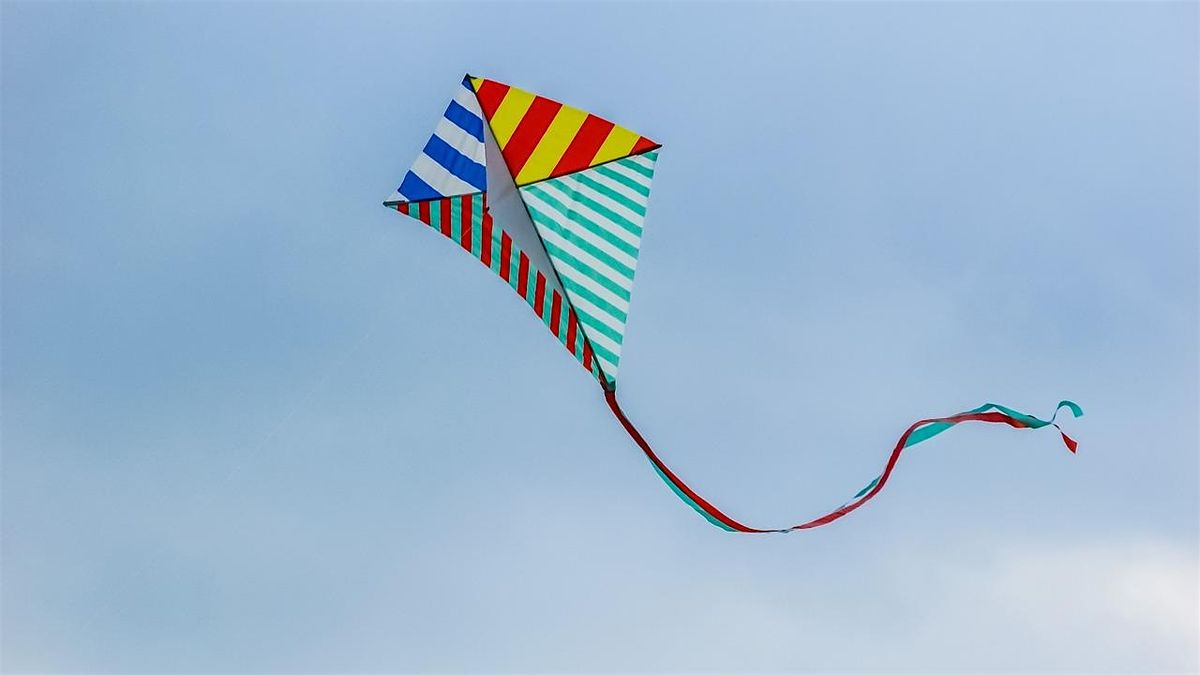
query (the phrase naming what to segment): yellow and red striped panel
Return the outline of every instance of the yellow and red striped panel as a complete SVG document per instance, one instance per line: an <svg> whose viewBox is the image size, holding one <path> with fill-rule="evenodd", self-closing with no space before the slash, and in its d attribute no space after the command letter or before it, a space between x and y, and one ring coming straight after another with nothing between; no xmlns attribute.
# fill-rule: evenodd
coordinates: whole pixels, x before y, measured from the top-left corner
<svg viewBox="0 0 1200 675"><path fill-rule="evenodd" d="M517 88L483 78L471 78L472 83L484 114L517 185L521 186L589 168L593 166L657 148L658 144L636 133L587 112Z"/></svg>

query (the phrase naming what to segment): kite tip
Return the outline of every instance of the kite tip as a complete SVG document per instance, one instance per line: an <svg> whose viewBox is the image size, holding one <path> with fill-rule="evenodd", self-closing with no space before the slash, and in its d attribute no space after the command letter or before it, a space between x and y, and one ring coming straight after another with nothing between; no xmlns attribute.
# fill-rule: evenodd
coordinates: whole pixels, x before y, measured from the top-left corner
<svg viewBox="0 0 1200 675"><path fill-rule="evenodd" d="M1066 447L1073 454L1077 454L1078 444L1075 440L1070 437L1056 424L1052 425L1058 430Z"/></svg>

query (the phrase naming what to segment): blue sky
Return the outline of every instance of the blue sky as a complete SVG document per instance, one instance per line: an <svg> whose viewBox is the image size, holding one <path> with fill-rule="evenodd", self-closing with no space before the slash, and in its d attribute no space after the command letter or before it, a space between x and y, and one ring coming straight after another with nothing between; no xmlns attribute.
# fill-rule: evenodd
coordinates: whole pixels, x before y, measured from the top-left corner
<svg viewBox="0 0 1200 675"><path fill-rule="evenodd" d="M744 4L559 5L7 3L2 6L2 540L0 665L7 672L1192 671L1198 669L1198 171L1196 3ZM433 232L380 206L425 140L464 71L526 87L611 118L662 143L621 366L622 404L670 465L719 506L752 525L789 525L838 505L876 473L897 435L913 420L994 401L1044 416L1061 397L1079 401L1088 415L1068 425L1082 447L1073 458L1053 433L961 426L905 456L889 488L869 506L828 528L780 537L733 536L714 529L672 497L605 409L599 389L504 285Z"/></svg>

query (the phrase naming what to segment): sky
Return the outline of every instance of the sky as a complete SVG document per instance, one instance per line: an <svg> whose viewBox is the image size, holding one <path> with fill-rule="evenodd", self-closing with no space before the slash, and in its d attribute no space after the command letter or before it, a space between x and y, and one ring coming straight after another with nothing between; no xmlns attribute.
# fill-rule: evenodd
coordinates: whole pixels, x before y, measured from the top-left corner
<svg viewBox="0 0 1200 675"><path fill-rule="evenodd" d="M3 3L2 18L0 437L0 669L7 673L760 672L1171 672L1200 670L1200 397L1198 4L1194 3L586 4ZM1073 457L1053 432L963 425L905 454L887 489L866 507L826 528L780 536L733 535L713 528L670 493L605 408L600 389L509 289L435 232L380 205L416 156L465 71L515 84L605 116L662 143L621 361L621 404L669 465L719 507L752 526L787 526L836 508L875 474L908 423L993 401L1044 417L1065 397L1087 411L1064 425L1081 444Z"/></svg>

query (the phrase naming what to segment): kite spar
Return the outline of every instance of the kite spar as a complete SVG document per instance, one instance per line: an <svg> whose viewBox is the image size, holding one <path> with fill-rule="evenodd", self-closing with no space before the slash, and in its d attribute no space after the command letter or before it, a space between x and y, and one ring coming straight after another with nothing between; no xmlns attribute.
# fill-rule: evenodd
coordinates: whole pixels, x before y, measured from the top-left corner
<svg viewBox="0 0 1200 675"><path fill-rule="evenodd" d="M797 531L828 524L859 508L884 488L903 450L964 422L986 422L1031 429L1054 425L1072 454L1078 446L1054 421L1064 406L1077 418L1083 411L1071 401L1062 401L1047 421L993 403L957 414L914 422L898 440L882 472L848 502L821 517L788 528L758 529L739 523L699 495L666 466L620 408L616 394L618 369L648 200L660 144L586 111L492 80L468 76L463 79L422 152L384 205L417 219L453 241L510 285L561 343L602 386L608 406L660 476L681 499L717 527L730 531L756 533Z"/></svg>

